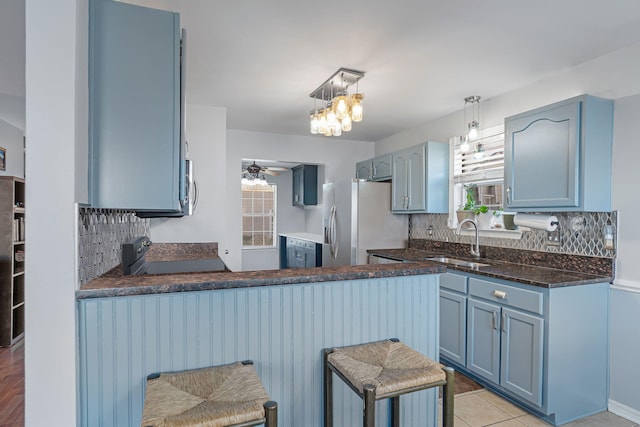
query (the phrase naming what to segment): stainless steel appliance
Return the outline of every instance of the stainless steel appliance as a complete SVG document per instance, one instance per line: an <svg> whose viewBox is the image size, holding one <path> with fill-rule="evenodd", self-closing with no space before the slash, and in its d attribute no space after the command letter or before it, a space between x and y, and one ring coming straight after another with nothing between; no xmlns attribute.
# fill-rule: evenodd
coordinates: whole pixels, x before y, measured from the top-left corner
<svg viewBox="0 0 640 427"><path fill-rule="evenodd" d="M150 248L152 243L148 236L140 236L125 242L122 246L122 262L124 275L158 274L181 273L210 272L215 272L228 271L223 261L218 258L196 259L165 261L147 261L145 255Z"/></svg>
<svg viewBox="0 0 640 427"><path fill-rule="evenodd" d="M367 249L400 248L406 247L408 236L408 215L393 215L390 210L391 190L390 182L368 182L357 180L345 180L323 185L323 233L324 239L322 261L323 266L358 265L367 263Z"/></svg>

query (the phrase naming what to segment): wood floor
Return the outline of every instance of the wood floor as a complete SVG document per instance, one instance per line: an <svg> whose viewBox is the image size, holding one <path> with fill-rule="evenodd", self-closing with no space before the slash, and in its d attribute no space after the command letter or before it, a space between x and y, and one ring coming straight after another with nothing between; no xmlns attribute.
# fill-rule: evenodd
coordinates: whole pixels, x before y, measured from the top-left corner
<svg viewBox="0 0 640 427"><path fill-rule="evenodd" d="M24 426L24 340L22 340L9 348L0 348L0 426L6 426L17 427Z"/></svg>

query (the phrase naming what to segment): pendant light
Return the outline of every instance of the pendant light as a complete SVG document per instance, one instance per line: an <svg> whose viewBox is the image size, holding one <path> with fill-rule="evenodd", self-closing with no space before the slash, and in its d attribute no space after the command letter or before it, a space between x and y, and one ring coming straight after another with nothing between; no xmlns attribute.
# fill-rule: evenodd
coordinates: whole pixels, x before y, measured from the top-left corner
<svg viewBox="0 0 640 427"><path fill-rule="evenodd" d="M309 114L310 133L315 134L321 134L327 136L339 136L344 132L350 132L354 122L360 122L363 118L362 102L365 95L358 92L358 82L364 76L364 72L344 68L340 69L309 95L314 99L314 108ZM318 99L324 102L324 107L318 109L315 103ZM356 93L349 94L349 88L356 85Z"/></svg>
<svg viewBox="0 0 640 427"><path fill-rule="evenodd" d="M479 115L480 111L479 108L480 96L469 96L464 99L465 103L464 110L465 120L465 124L467 128L466 136L467 141L473 141L478 138L479 124ZM467 121L467 104L471 104L471 121Z"/></svg>

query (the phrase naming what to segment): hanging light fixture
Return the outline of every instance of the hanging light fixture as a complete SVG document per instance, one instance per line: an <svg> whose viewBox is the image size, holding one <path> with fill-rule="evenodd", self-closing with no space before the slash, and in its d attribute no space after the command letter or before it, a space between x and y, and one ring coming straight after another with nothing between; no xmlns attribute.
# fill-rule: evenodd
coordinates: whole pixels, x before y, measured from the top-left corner
<svg viewBox="0 0 640 427"><path fill-rule="evenodd" d="M476 140L478 136L479 124L479 117L480 109L479 111L480 96L469 96L464 99L465 103L464 110L465 119L465 123L467 127L467 141L472 141ZM467 121L467 104L471 104L471 122Z"/></svg>
<svg viewBox="0 0 640 427"><path fill-rule="evenodd" d="M254 186L264 186L269 185L264 175L257 173L246 172L242 174L241 185Z"/></svg>
<svg viewBox="0 0 640 427"><path fill-rule="evenodd" d="M364 72L344 68L340 69L309 95L314 99L314 108L310 113L310 133L315 134L322 134L326 136L339 136L344 132L351 131L353 122L362 122L363 114L362 102L365 95L358 92L358 82L364 76ZM356 91L349 96L349 90L355 83ZM317 105L318 100L323 102L324 106L318 110Z"/></svg>

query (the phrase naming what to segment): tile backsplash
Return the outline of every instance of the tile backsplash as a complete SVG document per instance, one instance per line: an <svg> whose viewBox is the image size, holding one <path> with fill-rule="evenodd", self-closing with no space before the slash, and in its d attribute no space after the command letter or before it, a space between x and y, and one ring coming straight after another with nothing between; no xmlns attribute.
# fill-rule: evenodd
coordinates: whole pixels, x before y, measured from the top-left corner
<svg viewBox="0 0 640 427"><path fill-rule="evenodd" d="M80 206L78 214L78 265L80 287L92 279L98 277L120 264L121 260L121 244L135 236L150 235L150 220L139 218L132 212L123 210L86 208Z"/></svg>
<svg viewBox="0 0 640 427"><path fill-rule="evenodd" d="M603 229L608 222L612 225L615 233L617 229L617 211L611 212L564 212L552 213L558 218L561 237L561 246L547 246L547 232L543 230L524 231L520 239L514 239L495 237L480 237L480 244L488 246L517 249L599 257L614 258L617 251L604 248ZM450 229L447 224L448 214L414 214L410 216L409 229L409 240L422 239L449 242L470 243L473 238L472 236L458 236L455 229ZM617 234L613 234L616 243Z"/></svg>

